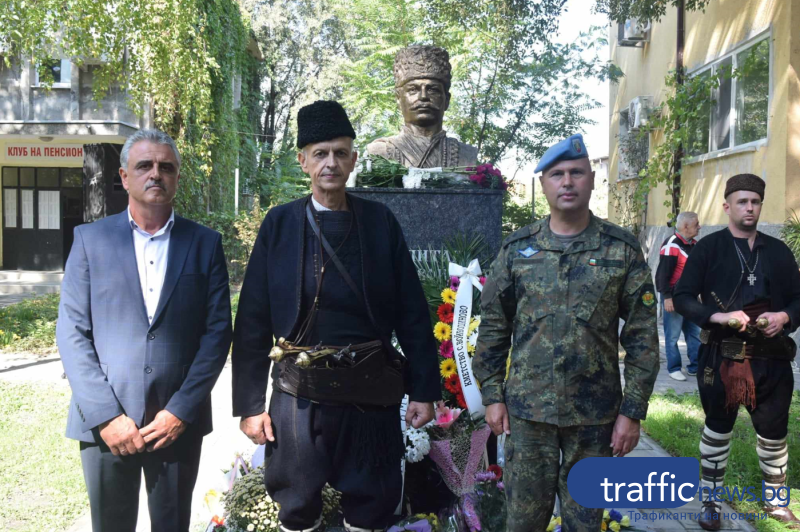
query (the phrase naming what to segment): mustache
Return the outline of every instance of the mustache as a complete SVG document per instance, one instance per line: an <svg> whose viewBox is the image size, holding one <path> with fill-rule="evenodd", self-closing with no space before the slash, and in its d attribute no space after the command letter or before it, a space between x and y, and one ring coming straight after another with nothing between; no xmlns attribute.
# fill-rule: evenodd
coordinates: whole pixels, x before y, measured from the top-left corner
<svg viewBox="0 0 800 532"><path fill-rule="evenodd" d="M153 181L149 181L145 186L145 191L150 189L151 188L156 187L161 189L163 190L166 188L159 182Z"/></svg>

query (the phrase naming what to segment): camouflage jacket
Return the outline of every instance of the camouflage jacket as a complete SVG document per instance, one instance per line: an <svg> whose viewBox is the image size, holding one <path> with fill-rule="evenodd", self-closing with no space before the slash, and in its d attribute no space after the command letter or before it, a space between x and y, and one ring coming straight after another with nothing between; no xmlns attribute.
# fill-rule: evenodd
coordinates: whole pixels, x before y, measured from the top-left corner
<svg viewBox="0 0 800 532"><path fill-rule="evenodd" d="M517 231L507 238L491 267L481 298L481 321L473 371L481 386L484 405L505 402L511 415L529 420L563 426L598 424L615 421L618 413L637 419L644 419L659 367L659 346L655 295L650 271L637 240L626 230L593 216L586 231L566 248L549 228L549 217ZM623 396L620 378L618 345L625 347L625 388ZM618 333L620 317L626 323ZM510 348L510 366L504 383Z"/></svg>

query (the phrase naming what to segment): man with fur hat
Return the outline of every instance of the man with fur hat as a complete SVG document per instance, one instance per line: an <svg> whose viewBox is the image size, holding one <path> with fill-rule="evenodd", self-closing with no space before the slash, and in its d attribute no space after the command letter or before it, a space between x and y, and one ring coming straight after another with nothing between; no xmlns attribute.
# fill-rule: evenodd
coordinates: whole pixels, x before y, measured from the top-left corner
<svg viewBox="0 0 800 532"><path fill-rule="evenodd" d="M711 493L723 483L731 442L732 433L741 403L748 410L757 435L757 451L765 488L764 511L780 521L796 525L800 524L788 507L789 493L785 486L788 458L787 438L789 409L793 391L792 361L797 347L788 335L800 326L800 272L791 251L782 241L756 231L765 193L765 182L753 174L739 174L727 180L723 207L729 218L728 227L701 239L690 256L673 295L676 311L702 328L697 377L699 391L706 418L700 445L702 472L700 485L704 511L699 523L705 530L720 530L719 501Z"/></svg>
<svg viewBox="0 0 800 532"><path fill-rule="evenodd" d="M311 531L321 529L322 489L327 483L342 493L341 503L347 531L382 530L391 523L401 496L402 482L399 465L404 453L398 408L405 391L409 396L406 423L418 429L433 418L433 402L441 398L436 351L427 303L400 226L391 211L382 204L347 195L344 185L358 158L352 142L356 135L344 109L334 101L317 101L298 112L298 159L304 172L311 177L312 195L271 209L263 222L250 257L238 307L233 352L233 414L242 417L240 428L253 442L266 445L265 482L268 493L280 506L279 520L282 531ZM274 387L267 412L265 408L270 361ZM406 357L394 350L389 339L394 331Z"/></svg>
<svg viewBox="0 0 800 532"><path fill-rule="evenodd" d="M398 161L407 167L425 168L440 167L465 167L477 165L477 148L447 136L442 127L444 114L450 104L451 67L447 50L432 46L410 46L399 51L394 61L395 94L405 122L399 135L378 139L367 146L367 153Z"/></svg>

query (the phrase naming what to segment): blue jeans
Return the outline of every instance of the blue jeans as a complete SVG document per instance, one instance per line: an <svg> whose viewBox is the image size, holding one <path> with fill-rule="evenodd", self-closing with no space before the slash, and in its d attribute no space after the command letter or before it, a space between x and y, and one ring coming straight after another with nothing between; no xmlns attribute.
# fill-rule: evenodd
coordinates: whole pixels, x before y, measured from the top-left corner
<svg viewBox="0 0 800 532"><path fill-rule="evenodd" d="M682 366L681 357L678 347L678 341L682 331L686 340L687 348L687 356L689 360L687 371L691 373L696 373L697 369L697 361L700 344L699 333L700 335L700 329L697 325L675 312L668 313L664 308L664 299L662 295L661 307L665 337L667 365L670 373L680 371Z"/></svg>

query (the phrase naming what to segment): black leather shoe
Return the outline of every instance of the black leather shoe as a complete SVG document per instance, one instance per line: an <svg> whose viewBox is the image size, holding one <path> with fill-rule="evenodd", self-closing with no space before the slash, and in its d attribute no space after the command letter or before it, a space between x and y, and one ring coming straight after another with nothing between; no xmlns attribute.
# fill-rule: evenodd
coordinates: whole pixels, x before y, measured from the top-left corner
<svg viewBox="0 0 800 532"><path fill-rule="evenodd" d="M705 530L712 531L718 531L721 527L721 516L714 503L703 502L701 518L698 521L699 525Z"/></svg>

